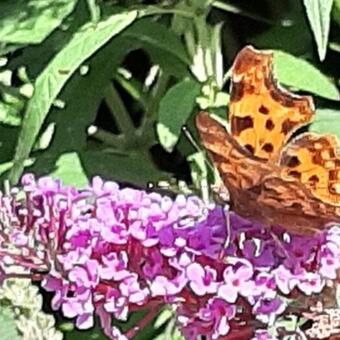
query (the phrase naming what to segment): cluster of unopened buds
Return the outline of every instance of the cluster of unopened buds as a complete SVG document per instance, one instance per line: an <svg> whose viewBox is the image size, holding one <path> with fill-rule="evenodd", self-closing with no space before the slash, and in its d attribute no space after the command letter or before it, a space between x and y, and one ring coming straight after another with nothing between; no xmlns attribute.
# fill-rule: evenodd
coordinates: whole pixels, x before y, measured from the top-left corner
<svg viewBox="0 0 340 340"><path fill-rule="evenodd" d="M245 220L217 205L206 206L199 197L179 195L175 198L129 188L120 188L115 182L105 182L99 177L94 178L90 186L81 190L66 186L48 177L36 179L30 174L23 176L21 189L12 189L10 194L0 196L0 280L13 277L22 277L41 282L42 287L53 294L52 309L61 311L65 317L75 318L77 328L86 329L91 328L97 315L107 337L113 339L130 339L166 306L171 306L179 329L186 339L195 339L202 335L209 339L276 339L268 330L277 317L293 310L303 312L302 301L328 290L333 292L340 264L340 227L332 226L324 232L313 236L289 235L279 227L269 229ZM113 319L125 321L130 313L139 310L148 311L135 327L124 332L111 325ZM22 267L26 273L16 273L11 270L13 265Z"/></svg>

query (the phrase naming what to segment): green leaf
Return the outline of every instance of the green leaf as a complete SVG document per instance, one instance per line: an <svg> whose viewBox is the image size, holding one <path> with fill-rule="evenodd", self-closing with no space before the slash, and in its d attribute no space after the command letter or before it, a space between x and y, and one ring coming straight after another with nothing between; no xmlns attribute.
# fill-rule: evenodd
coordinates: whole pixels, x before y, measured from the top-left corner
<svg viewBox="0 0 340 340"><path fill-rule="evenodd" d="M189 64L190 62L183 44L176 34L169 29L164 25L152 20L146 18L140 20L136 22L127 29L122 35L130 39L136 39L142 42L143 46L150 47L162 50L168 53L168 54L177 58L186 64Z"/></svg>
<svg viewBox="0 0 340 340"><path fill-rule="evenodd" d="M340 0L334 0L334 2L332 10L332 17L336 23L340 26Z"/></svg>
<svg viewBox="0 0 340 340"><path fill-rule="evenodd" d="M19 131L19 127L8 126L1 124L0 125L0 163L12 160L13 155L15 150L15 145L18 135Z"/></svg>
<svg viewBox="0 0 340 340"><path fill-rule="evenodd" d="M247 31L247 41L258 48L280 50L296 55L309 55L313 45L312 37L306 16L304 14L304 8L301 1L291 1L289 4L280 2L281 6L277 10L277 14L279 17L275 22L275 24L270 26L264 30L260 30L261 33ZM284 12L280 13L282 8L286 9Z"/></svg>
<svg viewBox="0 0 340 340"><path fill-rule="evenodd" d="M124 13L113 15L98 23L95 27L91 26L84 27L78 31L65 47L54 58L36 80L34 94L28 103L14 159L15 164L10 173L10 179L14 184L22 173L22 161L28 157L41 127L52 105L60 91L71 76L81 64L113 37L133 22L137 15L137 11L132 11Z"/></svg>
<svg viewBox="0 0 340 340"><path fill-rule="evenodd" d="M10 308L1 306L0 309L0 339L3 340L20 340L21 338L18 333L14 317L15 317L14 314Z"/></svg>
<svg viewBox="0 0 340 340"><path fill-rule="evenodd" d="M315 39L317 45L319 57L322 62L325 59L330 27L331 12L333 0L304 0L303 2L306 9L307 16Z"/></svg>
<svg viewBox="0 0 340 340"><path fill-rule="evenodd" d="M127 155L119 154L109 150L105 151L91 151L80 152L79 154L82 164L89 178L96 175L103 176L106 180L110 179L123 182L132 183L145 187L147 182L156 182L160 180L165 180L170 179L170 175L165 172L159 171L153 163L150 158L146 158L142 152L132 152Z"/></svg>
<svg viewBox="0 0 340 340"><path fill-rule="evenodd" d="M70 153L66 153L60 156L56 163L56 170L50 174L53 177L60 179L66 185L70 185L81 188L88 184L88 179L85 173L79 157L77 153L74 152Z"/></svg>
<svg viewBox="0 0 340 340"><path fill-rule="evenodd" d="M328 109L317 109L316 112L315 118L310 126L309 130L313 132L320 133L329 133L337 135L340 140L340 124L337 123L340 121L340 110Z"/></svg>
<svg viewBox="0 0 340 340"><path fill-rule="evenodd" d="M53 153L58 154L66 152L83 150L87 144L87 129L95 120L97 112L101 102L104 98L105 90L109 84L116 69L122 61L125 55L135 48L132 44L120 35L114 38L92 57L87 63L88 71L84 76L77 72L74 74L66 86L62 90L59 97L65 105L62 109L54 107L51 108L47 121L56 124L56 129L52 143L46 153ZM68 143L64 143L67 139Z"/></svg>
<svg viewBox="0 0 340 340"><path fill-rule="evenodd" d="M0 40L2 43L13 44L37 44L44 40L53 30L59 26L66 16L68 16L73 10L78 0L55 0L52 2L49 0L13 0L11 1L1 1L0 6Z"/></svg>
<svg viewBox="0 0 340 340"><path fill-rule="evenodd" d="M192 79L185 79L172 87L171 87L160 101L159 108L157 128L157 132L161 145L169 152L171 152L176 144L179 138L182 126L186 121L192 112L196 104L196 98L199 96L201 87L200 83Z"/></svg>
<svg viewBox="0 0 340 340"><path fill-rule="evenodd" d="M313 93L321 97L327 98L327 99L339 101L340 99L340 94L333 82L318 70L318 69L308 62L281 51L274 51L274 70L280 82L289 86L295 87L301 90Z"/></svg>
<svg viewBox="0 0 340 340"><path fill-rule="evenodd" d="M91 19L91 20L93 23L97 23L99 21L101 12L100 11L100 7L96 0L87 0L87 5L90 13Z"/></svg>

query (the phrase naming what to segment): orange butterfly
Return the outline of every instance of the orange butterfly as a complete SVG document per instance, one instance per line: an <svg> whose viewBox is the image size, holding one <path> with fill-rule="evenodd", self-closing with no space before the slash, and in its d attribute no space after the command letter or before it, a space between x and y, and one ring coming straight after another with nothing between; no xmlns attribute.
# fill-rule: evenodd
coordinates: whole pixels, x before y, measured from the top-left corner
<svg viewBox="0 0 340 340"><path fill-rule="evenodd" d="M222 179L230 194L231 208L240 215L262 223L268 226L279 225L290 231L302 234L310 234L325 227L329 222L340 222L340 158L336 151L339 145L335 136L304 133L290 140L294 131L310 122L315 112L311 97L294 95L277 84L273 77L272 68L273 53L258 51L248 45L237 55L232 69L231 92L229 107L230 132L221 124L204 112L200 112L196 117L196 125L203 144L218 170Z"/></svg>

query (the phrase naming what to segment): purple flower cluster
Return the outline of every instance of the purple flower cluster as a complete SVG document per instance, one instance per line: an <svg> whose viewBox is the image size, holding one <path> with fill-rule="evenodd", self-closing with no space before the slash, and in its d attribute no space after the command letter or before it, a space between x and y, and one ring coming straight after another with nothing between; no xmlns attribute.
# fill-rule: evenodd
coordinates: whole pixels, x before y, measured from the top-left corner
<svg viewBox="0 0 340 340"><path fill-rule="evenodd" d="M94 178L91 186L82 190L64 186L60 182L47 177L36 180L33 175L25 175L22 180L22 190L13 189L10 195L0 195L0 279L16 276L10 269L12 265L21 265L32 279L42 281L42 287L53 294L52 306L55 311L61 309L64 316L76 319L77 328L84 329L93 327L95 315L99 316L105 333L111 339L129 339L159 312L164 305L172 305L179 328L186 339L194 339L203 334L209 339L271 339L270 335L262 329L270 319L285 312L288 306L287 297L306 296L319 293L337 277L337 272L340 267L340 228L335 226L312 237L289 235L279 228L269 230L243 219L219 206L213 205L207 207L199 197L179 195L174 199L154 193L127 188L121 189L115 182L104 182L98 177ZM125 322L130 312L144 309L149 311L145 318L135 327L123 334L111 324L112 317Z"/></svg>

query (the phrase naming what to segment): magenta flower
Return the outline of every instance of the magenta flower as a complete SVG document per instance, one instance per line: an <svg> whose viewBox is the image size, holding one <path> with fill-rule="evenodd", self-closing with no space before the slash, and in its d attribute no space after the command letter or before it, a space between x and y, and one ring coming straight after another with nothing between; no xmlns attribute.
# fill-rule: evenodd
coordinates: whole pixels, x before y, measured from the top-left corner
<svg viewBox="0 0 340 340"><path fill-rule="evenodd" d="M264 328L274 317L287 314L289 303L298 296L308 300L311 295L322 294L327 281L337 279L340 266L340 227L334 226L324 232L311 237L291 235L285 237L282 228L269 229L240 217L218 206L212 205L207 207L199 197L179 195L174 199L154 193L128 188L121 189L115 182L105 182L98 177L93 178L92 185L82 190L64 186L59 182L48 177L36 179L31 175L25 175L22 180L22 189L14 188L9 196L0 195L0 285L6 277L29 277L40 282L45 290L53 293L52 308L61 311L66 317L75 318L77 327L83 329L92 327L96 316L100 319L102 329L109 339L131 339L167 304L171 306L179 328L186 339L196 339L202 335L209 339L237 338L248 339L273 339ZM130 313L139 310L149 311L143 319L132 329L122 332L111 324L112 318L126 322ZM13 272L12 264L22 267L25 271ZM230 229L226 228L226 218L230 219ZM223 248L227 238L230 242Z"/></svg>
<svg viewBox="0 0 340 340"><path fill-rule="evenodd" d="M254 272L252 267L250 263L246 261L235 262L235 259L233 259L233 265L226 267L223 273L224 283L219 286L218 290L217 295L222 298L226 301L230 303L235 303L239 295L244 297L248 297L252 296L254 288L254 283L252 279Z"/></svg>
<svg viewBox="0 0 340 340"><path fill-rule="evenodd" d="M218 285L216 281L217 274L215 270L211 267L207 266L202 267L199 263L192 263L187 266L186 271L186 275L189 281L189 285L193 292L200 296L202 296L210 293L211 294L216 293Z"/></svg>

